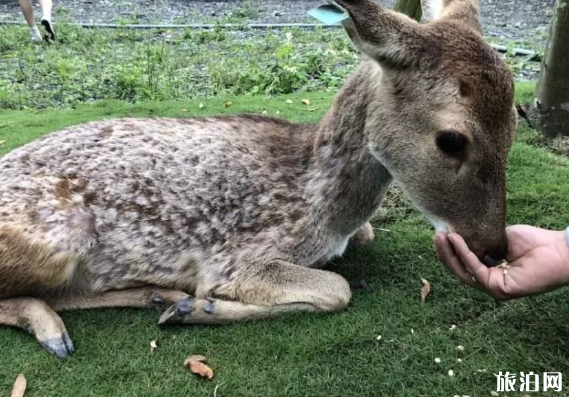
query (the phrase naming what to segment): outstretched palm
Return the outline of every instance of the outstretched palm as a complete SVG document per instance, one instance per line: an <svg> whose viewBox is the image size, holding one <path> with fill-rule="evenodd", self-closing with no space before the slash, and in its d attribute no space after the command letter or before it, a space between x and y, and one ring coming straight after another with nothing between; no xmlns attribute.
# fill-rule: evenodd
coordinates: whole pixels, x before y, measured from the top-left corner
<svg viewBox="0 0 569 397"><path fill-rule="evenodd" d="M524 225L518 225L507 228L507 232L509 245L507 273L503 268L487 268L470 250L462 238L456 234L446 235L440 234L436 236L435 247L439 258L455 276L468 285L484 290L497 299L509 299L532 295L548 291L569 283L569 249L562 232L551 231Z"/></svg>

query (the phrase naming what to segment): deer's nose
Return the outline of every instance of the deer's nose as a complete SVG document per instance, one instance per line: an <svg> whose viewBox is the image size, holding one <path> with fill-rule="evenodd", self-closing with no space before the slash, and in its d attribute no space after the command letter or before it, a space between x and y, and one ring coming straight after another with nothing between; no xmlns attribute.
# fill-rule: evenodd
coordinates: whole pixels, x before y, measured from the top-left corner
<svg viewBox="0 0 569 397"><path fill-rule="evenodd" d="M483 256L482 261L486 266L491 267L496 267L506 259L507 249L507 245L502 247L498 247L494 249L487 251L485 255Z"/></svg>

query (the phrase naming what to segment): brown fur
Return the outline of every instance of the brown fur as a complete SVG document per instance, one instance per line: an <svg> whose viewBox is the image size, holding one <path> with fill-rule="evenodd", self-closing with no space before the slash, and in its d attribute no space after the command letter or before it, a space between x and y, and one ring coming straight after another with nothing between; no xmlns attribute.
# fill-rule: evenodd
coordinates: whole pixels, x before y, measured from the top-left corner
<svg viewBox="0 0 569 397"><path fill-rule="evenodd" d="M366 58L342 88L326 116L316 125L299 125L278 119L255 115L194 119L130 119L99 121L53 133L0 158L0 298L0 323L36 328L44 319L49 329L35 335L50 352L64 358L74 349L62 323L48 305L59 310L119 306L169 306L159 319L162 324L181 323L220 324L266 317L291 310L339 311L348 305L352 295L347 281L338 274L316 268L343 253L348 243L364 244L374 239L369 221L375 214L391 181L395 181L438 230L454 230L462 234L478 256L501 257L506 250L505 169L516 123L512 74L481 36L477 0L431 1L425 11L435 19L423 25L367 0L330 2L350 13L345 29ZM449 152L439 143L448 134L467 143L463 151Z"/></svg>

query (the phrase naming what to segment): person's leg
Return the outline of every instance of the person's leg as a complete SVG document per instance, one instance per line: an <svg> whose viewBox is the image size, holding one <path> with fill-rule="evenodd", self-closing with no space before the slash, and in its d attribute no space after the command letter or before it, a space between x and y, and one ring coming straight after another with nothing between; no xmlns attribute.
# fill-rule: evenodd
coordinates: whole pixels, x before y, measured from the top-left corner
<svg viewBox="0 0 569 397"><path fill-rule="evenodd" d="M19 0L20 6L25 19L30 28L30 32L31 34L32 40L37 41L41 40L41 34L35 23L33 11L33 6L31 0Z"/></svg>
<svg viewBox="0 0 569 397"><path fill-rule="evenodd" d="M41 20L41 25L45 28L46 33L46 37L45 35L46 40L55 40L55 34L51 20L52 4L52 0L39 0L40 6L42 10L43 14Z"/></svg>
<svg viewBox="0 0 569 397"><path fill-rule="evenodd" d="M36 26L35 25L35 24L33 12L33 8L31 0L19 0L19 4L26 21L30 27Z"/></svg>
<svg viewBox="0 0 569 397"><path fill-rule="evenodd" d="M52 5L52 0L39 0L40 6L42 10L43 13L42 20L44 19L50 21L51 21Z"/></svg>

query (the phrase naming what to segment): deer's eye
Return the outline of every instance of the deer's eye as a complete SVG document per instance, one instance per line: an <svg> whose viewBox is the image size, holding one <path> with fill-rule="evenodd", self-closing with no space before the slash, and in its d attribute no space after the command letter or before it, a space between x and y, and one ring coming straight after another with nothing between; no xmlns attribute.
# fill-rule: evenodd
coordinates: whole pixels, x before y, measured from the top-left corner
<svg viewBox="0 0 569 397"><path fill-rule="evenodd" d="M468 143L468 138L464 135L456 131L444 131L438 134L437 141L437 145L441 151L450 156L459 158L463 156Z"/></svg>

